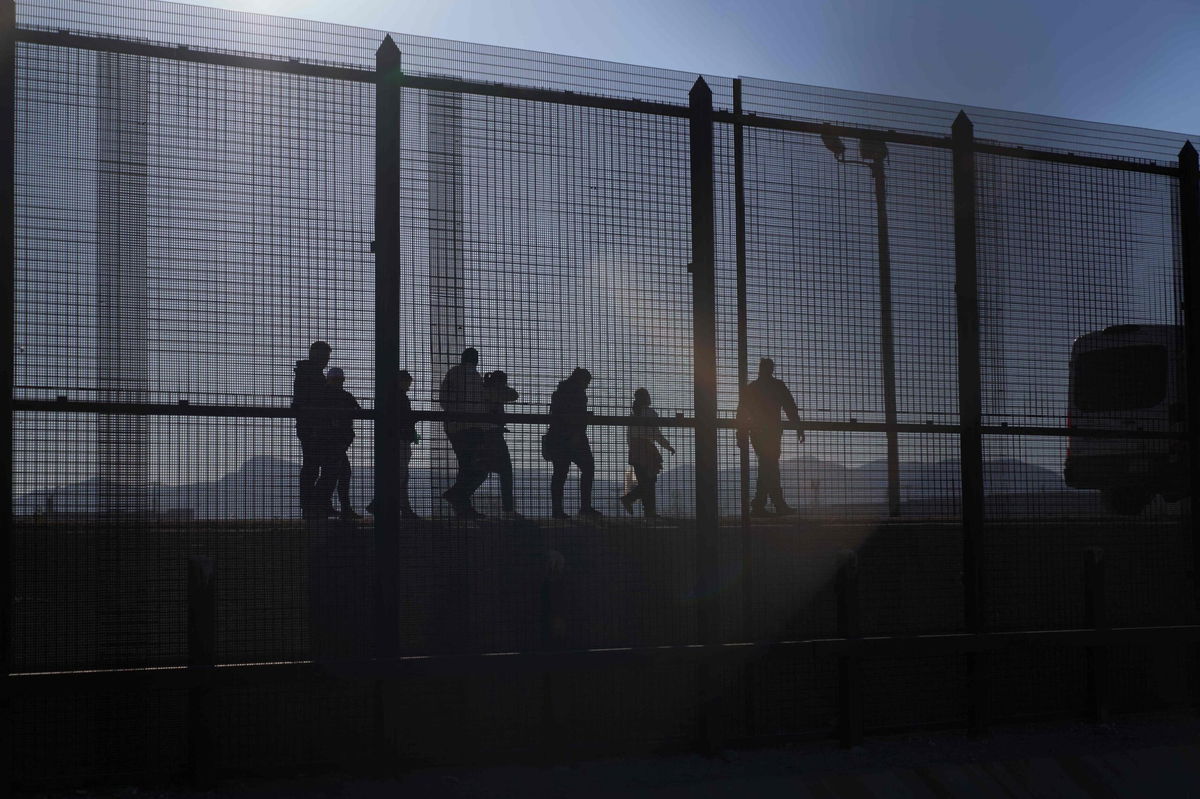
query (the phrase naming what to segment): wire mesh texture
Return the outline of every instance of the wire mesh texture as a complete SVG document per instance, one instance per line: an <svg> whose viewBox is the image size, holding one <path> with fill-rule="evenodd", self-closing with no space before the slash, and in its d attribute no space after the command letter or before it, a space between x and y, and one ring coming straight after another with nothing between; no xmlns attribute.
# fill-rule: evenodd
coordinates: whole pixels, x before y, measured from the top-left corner
<svg viewBox="0 0 1200 799"><path fill-rule="evenodd" d="M673 661L550 669L501 655L834 638L845 633L845 600L834 588L849 551L857 554L860 634L956 633L971 627L964 530L980 512L987 629L1060 629L1088 624L1083 561L1088 547L1104 548L1112 625L1145 626L1195 622L1194 548L1189 527L1183 294L1177 134L972 108L978 294L963 305L956 159L949 135L957 106L757 80L704 76L713 93L713 267L716 376L714 419L699 414L695 378L703 323L692 289L707 268L695 251L697 170L687 102L696 75L395 34L401 57L397 159L398 364L409 371L415 435L402 474L375 479L386 423L378 412L376 288L376 54L383 32L170 3L31 0L17 4L11 650L12 674L185 667L196 658L188 558L215 566L213 663L224 665L318 663L334 672L379 653L381 579L393 581L400 657L475 664L473 672L427 670L384 701L372 682L214 688L212 723L228 733L214 755L228 770L351 759L380 728L379 705L434 722L389 731L392 752L435 761L462 747L499 752L549 744L684 741L717 712L730 738L826 732L837 709L837 663L807 650L758 651L706 669ZM17 700L13 724L59 756L23 759L22 780L154 767L95 742L126 716L158 717L161 768L182 768L187 693L174 688L133 707L98 692L77 713L55 697ZM303 519L293 381L319 339L358 403L345 501L327 485L338 519ZM866 664L867 725L882 728L965 719L971 671L962 657L894 657ZM1078 707L1082 652L1008 653L991 690L1016 716ZM546 435L553 395L578 367L586 367L589 455L574 451L561 508L554 504ZM965 505L961 344L964 307L978 308L983 506ZM768 357L797 405L772 456L769 435L739 440L743 388ZM442 397L441 384L469 346L479 353L470 381L502 371L513 393L492 399L509 416L480 421ZM491 461L469 504L449 490L463 468L451 432L486 430ZM384 560L371 506L377 498L410 512L395 529L395 563ZM649 445L632 406L643 388L657 413L661 446ZM1174 679L1129 656L1123 674L1155 676L1169 699ZM706 474L695 466L715 431L716 459ZM706 492L717 498L714 518L695 518Z"/></svg>

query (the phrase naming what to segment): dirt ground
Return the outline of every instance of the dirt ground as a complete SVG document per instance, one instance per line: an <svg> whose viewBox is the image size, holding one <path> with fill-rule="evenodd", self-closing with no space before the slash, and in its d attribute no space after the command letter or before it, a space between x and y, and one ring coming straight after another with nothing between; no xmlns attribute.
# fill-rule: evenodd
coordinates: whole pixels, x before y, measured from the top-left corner
<svg viewBox="0 0 1200 799"><path fill-rule="evenodd" d="M1124 797L1200 795L1200 720L1186 715L1126 720L1100 726L1078 723L1007 726L985 738L971 739L956 731L868 739L864 746L851 750L838 749L833 742L808 742L770 749L726 751L713 758L688 755L586 761L552 766L504 766L420 769L392 779L340 779L334 775L266 781L225 781L209 792L171 786L116 786L103 790L18 794L30 798L103 797L107 799L196 799L219 796L240 799L430 797L434 799L487 799L504 797L591 798L600 797L854 797Z"/></svg>

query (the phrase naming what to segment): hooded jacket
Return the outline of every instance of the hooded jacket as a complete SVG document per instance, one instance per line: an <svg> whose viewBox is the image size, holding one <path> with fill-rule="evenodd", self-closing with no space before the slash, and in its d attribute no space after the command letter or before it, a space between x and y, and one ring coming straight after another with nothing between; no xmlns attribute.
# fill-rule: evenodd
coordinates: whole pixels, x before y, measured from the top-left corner
<svg viewBox="0 0 1200 799"><path fill-rule="evenodd" d="M296 361L294 371L293 394L291 408L296 411L296 431L298 436L303 438L320 430L326 426L324 416L329 404L326 379L322 369L309 359Z"/></svg>

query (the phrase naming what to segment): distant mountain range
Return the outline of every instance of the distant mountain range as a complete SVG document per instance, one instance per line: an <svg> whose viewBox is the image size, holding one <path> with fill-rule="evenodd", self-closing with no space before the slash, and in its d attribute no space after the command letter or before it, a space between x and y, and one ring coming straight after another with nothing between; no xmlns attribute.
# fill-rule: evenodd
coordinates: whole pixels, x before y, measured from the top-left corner
<svg viewBox="0 0 1200 799"><path fill-rule="evenodd" d="M153 515L218 519L251 518L291 518L299 515L296 494L298 462L270 456L257 456L217 480L176 486L109 486L105 491L95 478L50 490L28 492L15 498L15 515L53 514L94 515L106 508ZM853 468L813 458L787 459L780 464L787 501L799 507L883 504L886 500L887 478L886 462L877 461ZM1068 489L1059 472L1017 460L1001 459L984 463L985 489L988 495L1086 494ZM902 503L943 501L948 506L956 502L959 491L959 461L945 460L934 462L904 462L900 464ZM658 482L659 512L686 517L694 505L694 477L689 462L663 471ZM518 510L528 515L549 515L549 463L539 469L518 468L514 481ZM412 469L409 492L420 513L448 513L446 503L433 499L452 477L439 472L435 488L430 469ZM607 514L621 513L618 498L625 488L617 481L596 479L593 503ZM368 467L357 470L352 480L352 499L360 512L373 495L373 470ZM493 476L476 496L476 506L485 513L500 511L499 483ZM721 497L729 503L737 496L739 470L722 468L719 473ZM567 485L567 507L572 513L577 505L577 481L573 475Z"/></svg>

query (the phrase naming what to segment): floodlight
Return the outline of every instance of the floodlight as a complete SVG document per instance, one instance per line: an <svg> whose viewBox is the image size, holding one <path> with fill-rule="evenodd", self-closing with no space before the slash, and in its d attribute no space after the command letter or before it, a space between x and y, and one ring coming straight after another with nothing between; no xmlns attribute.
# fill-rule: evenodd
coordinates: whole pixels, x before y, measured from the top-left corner
<svg viewBox="0 0 1200 799"><path fill-rule="evenodd" d="M882 161L886 159L888 155L888 150L884 141L876 139L860 138L859 148L861 157L870 161Z"/></svg>
<svg viewBox="0 0 1200 799"><path fill-rule="evenodd" d="M846 149L845 144L833 133L829 131L825 131L821 133L821 139L825 147L833 153L835 157L839 162L843 160Z"/></svg>

